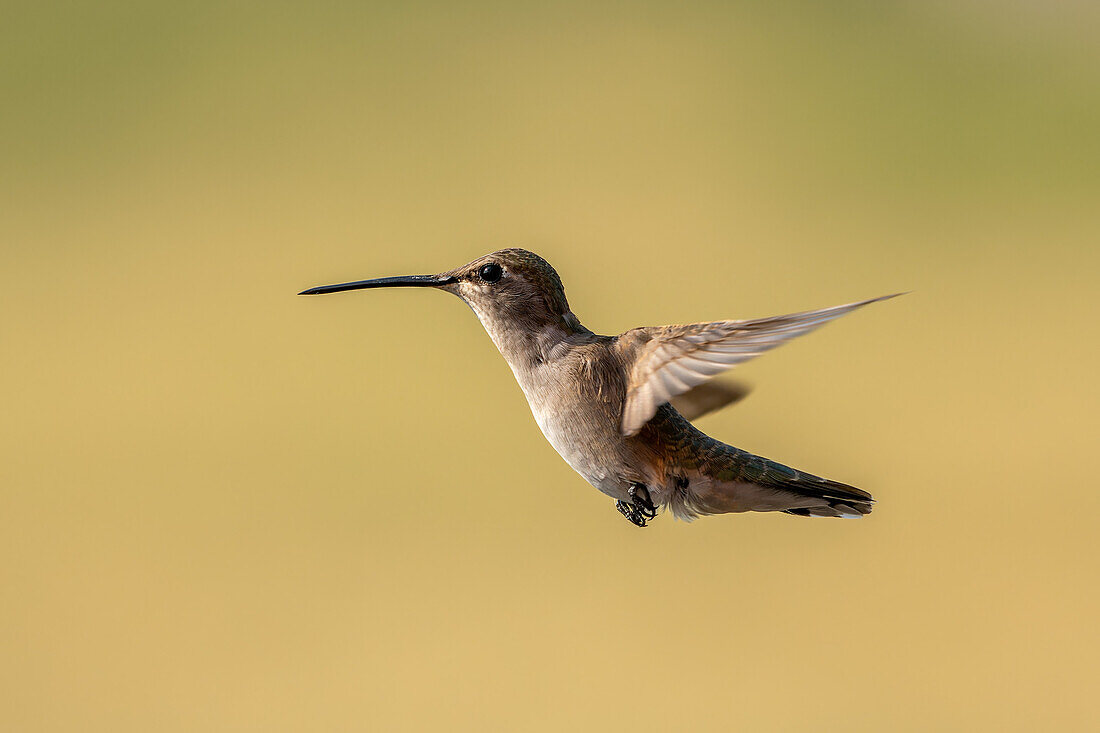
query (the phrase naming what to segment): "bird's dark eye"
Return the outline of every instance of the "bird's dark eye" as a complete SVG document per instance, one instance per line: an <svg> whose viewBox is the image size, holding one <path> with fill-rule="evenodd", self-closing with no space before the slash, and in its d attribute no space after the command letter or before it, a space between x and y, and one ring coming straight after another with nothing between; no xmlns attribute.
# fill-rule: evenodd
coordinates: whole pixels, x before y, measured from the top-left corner
<svg viewBox="0 0 1100 733"><path fill-rule="evenodd" d="M489 263L481 267L478 272L480 278L487 283L495 283L499 281L503 274L501 266L495 263Z"/></svg>

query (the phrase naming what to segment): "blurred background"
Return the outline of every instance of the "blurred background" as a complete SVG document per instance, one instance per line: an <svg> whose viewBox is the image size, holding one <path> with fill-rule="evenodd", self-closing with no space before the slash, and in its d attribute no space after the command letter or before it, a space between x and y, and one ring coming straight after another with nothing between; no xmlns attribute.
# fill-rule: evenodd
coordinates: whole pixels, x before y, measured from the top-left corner
<svg viewBox="0 0 1100 733"><path fill-rule="evenodd" d="M1100 266L1100 13L1091 2L545 3L190 2L6 3L0 12L0 371L4 381L0 449L0 726L6 731L599 730L1097 730L1099 555L1096 541ZM739 447L873 491L879 507L861 522L755 514L677 522L667 515L640 532L563 462L541 436L506 365L467 308L448 294L400 289L298 299L305 287L376 276L443 271L505 245L532 248L557 267L581 321L602 334L652 324L774 315L911 289L736 370L755 390L743 403L699 421L704 430Z"/></svg>

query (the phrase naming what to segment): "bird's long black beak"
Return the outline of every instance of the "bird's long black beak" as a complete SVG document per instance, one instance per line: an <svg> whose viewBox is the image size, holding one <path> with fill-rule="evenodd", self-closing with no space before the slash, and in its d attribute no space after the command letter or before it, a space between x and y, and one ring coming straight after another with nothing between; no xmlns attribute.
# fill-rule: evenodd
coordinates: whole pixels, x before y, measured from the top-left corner
<svg viewBox="0 0 1100 733"><path fill-rule="evenodd" d="M362 289L393 287L438 287L457 282L457 278L453 276L425 275L388 277L315 287L302 291L298 295L316 295Z"/></svg>

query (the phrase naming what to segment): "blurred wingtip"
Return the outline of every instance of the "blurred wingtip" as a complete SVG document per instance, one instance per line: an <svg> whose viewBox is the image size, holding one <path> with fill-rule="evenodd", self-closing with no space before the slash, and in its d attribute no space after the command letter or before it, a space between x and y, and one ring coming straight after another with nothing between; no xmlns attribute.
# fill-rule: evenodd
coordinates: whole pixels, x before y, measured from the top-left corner
<svg viewBox="0 0 1100 733"><path fill-rule="evenodd" d="M684 393L673 397L670 401L674 408L690 421L740 401L746 397L752 390L751 386L743 382L728 380L716 380L698 385Z"/></svg>
<svg viewBox="0 0 1100 733"><path fill-rule="evenodd" d="M864 301L859 305L864 305L888 300L909 294L914 291L902 291L876 297Z"/></svg>

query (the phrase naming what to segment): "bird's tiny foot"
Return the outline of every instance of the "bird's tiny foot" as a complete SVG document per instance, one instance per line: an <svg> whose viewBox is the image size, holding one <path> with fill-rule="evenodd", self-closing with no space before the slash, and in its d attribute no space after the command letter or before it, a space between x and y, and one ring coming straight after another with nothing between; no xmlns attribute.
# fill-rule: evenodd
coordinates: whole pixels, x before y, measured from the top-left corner
<svg viewBox="0 0 1100 733"><path fill-rule="evenodd" d="M621 500L616 500L616 509L632 523L639 527L646 527L646 519L635 511L634 505L628 502Z"/></svg>
<svg viewBox="0 0 1100 733"><path fill-rule="evenodd" d="M645 485L638 483L631 485L628 493L636 513L640 514L644 519L649 520L654 519L657 513L656 508Z"/></svg>
<svg viewBox="0 0 1100 733"><path fill-rule="evenodd" d="M645 527L648 521L656 517L656 507L653 503L647 488L642 484L632 484L628 491L630 501L616 500L616 508L621 514L638 527Z"/></svg>

